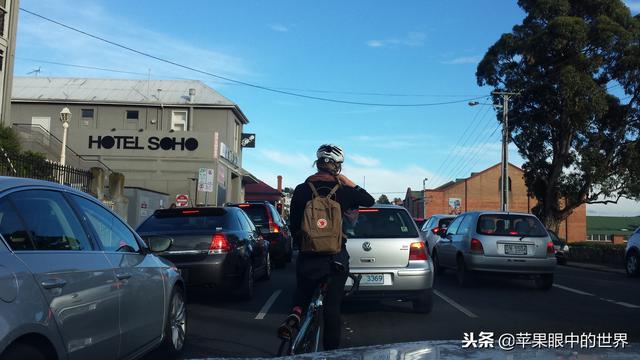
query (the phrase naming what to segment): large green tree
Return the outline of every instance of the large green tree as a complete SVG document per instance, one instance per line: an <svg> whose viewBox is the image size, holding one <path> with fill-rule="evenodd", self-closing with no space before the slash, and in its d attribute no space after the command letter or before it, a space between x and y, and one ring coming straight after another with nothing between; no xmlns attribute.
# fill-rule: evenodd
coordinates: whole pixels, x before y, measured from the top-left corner
<svg viewBox="0 0 640 360"><path fill-rule="evenodd" d="M523 167L529 193L539 201L534 211L549 227L555 227L582 204L617 202L621 197L638 198L640 194L640 147L639 143L640 121L640 16L634 18L621 0L519 0L518 4L526 13L525 19L491 46L478 66L476 75L479 86L489 85L497 91L518 92L511 99L509 113L509 132L511 140L525 160ZM501 109L497 119L502 120Z"/></svg>
<svg viewBox="0 0 640 360"><path fill-rule="evenodd" d="M376 202L376 203L381 204L390 204L390 202L387 196L388 195L382 194L378 199Z"/></svg>

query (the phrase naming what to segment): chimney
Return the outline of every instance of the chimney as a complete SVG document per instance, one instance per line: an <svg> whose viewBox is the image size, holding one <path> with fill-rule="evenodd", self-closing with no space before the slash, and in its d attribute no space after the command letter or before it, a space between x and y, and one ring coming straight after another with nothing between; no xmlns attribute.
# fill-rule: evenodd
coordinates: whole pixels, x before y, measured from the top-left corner
<svg viewBox="0 0 640 360"><path fill-rule="evenodd" d="M189 95L189 101L190 103L194 102L196 94L196 89L194 88L190 88L188 93Z"/></svg>
<svg viewBox="0 0 640 360"><path fill-rule="evenodd" d="M282 192L283 188L282 187L282 181L283 177L280 175L278 175L277 178L277 188L278 192Z"/></svg>

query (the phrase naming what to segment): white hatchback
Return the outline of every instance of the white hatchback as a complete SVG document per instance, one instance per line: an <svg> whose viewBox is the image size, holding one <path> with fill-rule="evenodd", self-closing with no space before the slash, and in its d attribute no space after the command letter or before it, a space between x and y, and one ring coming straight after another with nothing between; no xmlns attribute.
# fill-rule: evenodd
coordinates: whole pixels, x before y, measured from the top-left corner
<svg viewBox="0 0 640 360"><path fill-rule="evenodd" d="M433 267L425 245L414 222L407 211L402 207L391 205L376 205L372 208L359 208L357 222L346 230L348 236L347 249L350 255L350 273L362 275L359 289L355 296L359 298L370 298L377 299L386 298L410 300L413 304L413 309L418 312L429 313L432 308L433 286ZM350 289L351 283L349 278L346 286Z"/></svg>

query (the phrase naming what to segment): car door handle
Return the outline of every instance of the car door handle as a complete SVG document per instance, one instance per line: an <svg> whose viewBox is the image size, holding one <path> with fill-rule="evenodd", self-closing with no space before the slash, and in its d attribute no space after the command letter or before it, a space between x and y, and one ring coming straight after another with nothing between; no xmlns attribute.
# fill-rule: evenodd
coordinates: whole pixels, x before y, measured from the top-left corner
<svg viewBox="0 0 640 360"><path fill-rule="evenodd" d="M131 278L132 275L129 273L116 273L116 278L119 280L125 280Z"/></svg>
<svg viewBox="0 0 640 360"><path fill-rule="evenodd" d="M45 289L49 289L60 288L64 287L66 285L66 281L62 279L58 278L49 278L51 279L46 279L41 282L41 286Z"/></svg>

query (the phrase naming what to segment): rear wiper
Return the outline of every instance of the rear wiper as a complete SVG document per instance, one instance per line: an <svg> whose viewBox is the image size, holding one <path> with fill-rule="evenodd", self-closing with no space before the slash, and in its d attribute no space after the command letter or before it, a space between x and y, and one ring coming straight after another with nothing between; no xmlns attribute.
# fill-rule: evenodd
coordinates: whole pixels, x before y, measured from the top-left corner
<svg viewBox="0 0 640 360"><path fill-rule="evenodd" d="M526 235L524 235L520 237L519 240L521 241L526 237L528 236Z"/></svg>

